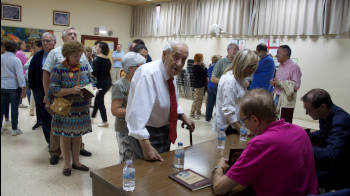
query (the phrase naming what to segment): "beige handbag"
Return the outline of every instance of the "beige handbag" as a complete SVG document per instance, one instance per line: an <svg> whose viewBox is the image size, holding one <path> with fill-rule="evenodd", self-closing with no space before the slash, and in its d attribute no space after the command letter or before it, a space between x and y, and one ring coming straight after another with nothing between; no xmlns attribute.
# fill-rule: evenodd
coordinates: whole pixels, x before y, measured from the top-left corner
<svg viewBox="0 0 350 196"><path fill-rule="evenodd" d="M54 97L53 103L50 105L50 109L56 114L60 115L61 116L65 116L65 117L69 116L70 108L71 110L72 101L69 101L69 100L62 97ZM79 85L80 75L80 67L79 70L77 83L77 85Z"/></svg>

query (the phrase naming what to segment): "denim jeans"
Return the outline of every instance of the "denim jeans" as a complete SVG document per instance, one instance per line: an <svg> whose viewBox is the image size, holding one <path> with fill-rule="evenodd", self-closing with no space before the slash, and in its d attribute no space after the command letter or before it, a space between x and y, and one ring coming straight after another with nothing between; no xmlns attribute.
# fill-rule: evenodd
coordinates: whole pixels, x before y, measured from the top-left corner
<svg viewBox="0 0 350 196"><path fill-rule="evenodd" d="M208 95L208 99L206 109L206 121L210 121L212 117L213 109L216 102L217 88L209 88L207 89Z"/></svg>
<svg viewBox="0 0 350 196"><path fill-rule="evenodd" d="M19 100L21 97L21 88L17 88L19 89L1 89L1 126L0 128L2 128L3 117L9 109L9 105L11 104L11 118L12 130L17 130L18 128L18 110Z"/></svg>

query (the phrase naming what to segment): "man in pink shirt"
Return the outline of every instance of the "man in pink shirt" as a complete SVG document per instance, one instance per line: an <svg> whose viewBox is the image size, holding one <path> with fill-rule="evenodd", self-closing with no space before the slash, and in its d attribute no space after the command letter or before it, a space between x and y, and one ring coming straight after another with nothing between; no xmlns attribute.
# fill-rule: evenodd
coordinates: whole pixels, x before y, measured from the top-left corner
<svg viewBox="0 0 350 196"><path fill-rule="evenodd" d="M318 194L317 185L317 180L312 146L307 134L301 127L287 123L283 120L276 120L274 101L271 94L262 89L254 89L246 94L242 99L240 103L240 116L241 122L257 136L251 139L241 155L230 169L222 157L215 168L213 176L213 188L215 194L224 194L230 191L238 185L244 186L252 186L257 195L270 196L284 196L293 195L293 196L313 194Z"/></svg>
<svg viewBox="0 0 350 196"><path fill-rule="evenodd" d="M283 92L282 83L284 81L288 81L286 80L293 81L294 83L294 92L296 93L297 91L300 87L302 74L298 65L290 59L291 55L291 50L289 46L287 45L281 45L277 52L276 58L280 64L279 65L274 79L270 81L271 85L274 87L275 91L275 104L277 107L280 96L282 90ZM291 123L293 117L294 107L283 107L282 105L281 112L281 118L283 118L287 121Z"/></svg>

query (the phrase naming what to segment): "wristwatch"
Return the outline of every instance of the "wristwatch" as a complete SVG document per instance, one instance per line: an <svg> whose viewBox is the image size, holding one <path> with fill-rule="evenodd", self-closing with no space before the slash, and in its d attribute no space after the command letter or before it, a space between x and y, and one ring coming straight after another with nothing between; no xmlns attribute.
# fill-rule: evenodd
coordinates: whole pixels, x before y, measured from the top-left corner
<svg viewBox="0 0 350 196"><path fill-rule="evenodd" d="M212 171L213 174L216 170L216 169L221 168L224 173L224 168L221 166L215 166Z"/></svg>

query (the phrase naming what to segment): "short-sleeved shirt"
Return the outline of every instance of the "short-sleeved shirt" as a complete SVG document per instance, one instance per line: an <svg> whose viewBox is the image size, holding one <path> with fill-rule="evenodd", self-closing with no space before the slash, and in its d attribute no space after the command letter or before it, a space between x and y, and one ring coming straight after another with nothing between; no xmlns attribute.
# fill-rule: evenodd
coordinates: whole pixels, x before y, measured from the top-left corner
<svg viewBox="0 0 350 196"><path fill-rule="evenodd" d="M223 74L226 69L231 63L231 61L229 61L229 59L225 57L226 58L223 58L217 62L212 73L212 77L213 76L217 78L220 78Z"/></svg>
<svg viewBox="0 0 350 196"><path fill-rule="evenodd" d="M60 46L50 51L46 58L45 65L44 63L43 70L44 70L50 73L54 67L62 63L64 60L65 59L62 54L62 47ZM80 64L83 65L88 65L89 71L91 74L93 70L89 62L84 53L83 53L80 60Z"/></svg>
<svg viewBox="0 0 350 196"><path fill-rule="evenodd" d="M113 51L112 56L114 58L122 58L124 56L124 52L123 51L117 52L119 51ZM122 66L122 62L120 61L116 61L114 62L112 67L115 68L121 68Z"/></svg>
<svg viewBox="0 0 350 196"><path fill-rule="evenodd" d="M300 89L301 79L302 74L300 69L299 66L290 59L289 59L285 62L280 64L276 72L276 74L275 78L282 81L285 80L290 80L295 82L295 86L293 87L296 89ZM278 88L275 88L276 94L280 95L280 92Z"/></svg>
<svg viewBox="0 0 350 196"><path fill-rule="evenodd" d="M225 175L235 181L244 186L248 185L252 185L257 195L261 195L278 196L318 194L318 187L313 152L311 143L305 130L298 126L286 122L282 119L271 123L263 130L261 134L251 139L239 158Z"/></svg>
<svg viewBox="0 0 350 196"><path fill-rule="evenodd" d="M128 95L130 87L130 82L128 81L124 78L123 78L114 83L114 84L112 88L112 100L117 99L121 99L123 100L122 104L122 108L124 108L126 109L128 97ZM123 131L127 131L127 125L125 119L126 118L120 118L116 117L115 124L115 130L120 132Z"/></svg>

